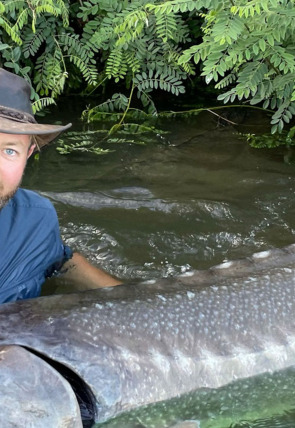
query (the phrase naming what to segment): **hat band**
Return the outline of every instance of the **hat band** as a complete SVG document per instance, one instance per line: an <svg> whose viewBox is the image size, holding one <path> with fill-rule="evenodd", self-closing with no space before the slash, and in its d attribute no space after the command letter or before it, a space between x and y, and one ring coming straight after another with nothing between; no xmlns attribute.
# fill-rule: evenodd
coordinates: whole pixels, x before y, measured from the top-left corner
<svg viewBox="0 0 295 428"><path fill-rule="evenodd" d="M30 123L34 124L37 123L34 117L28 113L24 113L18 110L9 108L8 110L6 107L0 105L0 117L19 122L26 123Z"/></svg>

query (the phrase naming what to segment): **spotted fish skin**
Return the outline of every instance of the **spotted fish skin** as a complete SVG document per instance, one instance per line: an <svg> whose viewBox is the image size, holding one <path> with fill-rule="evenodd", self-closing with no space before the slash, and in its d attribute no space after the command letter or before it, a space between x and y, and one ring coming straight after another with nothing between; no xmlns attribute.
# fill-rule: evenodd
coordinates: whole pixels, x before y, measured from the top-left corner
<svg viewBox="0 0 295 428"><path fill-rule="evenodd" d="M176 424L168 428L200 428L200 424L199 421L189 420L185 421L183 421Z"/></svg>
<svg viewBox="0 0 295 428"><path fill-rule="evenodd" d="M14 346L0 346L0 382L1 386L0 395L1 408L0 417L0 427L11 428L25 427L42 428L50 427L59 428L83 428L81 418L79 406L74 393L70 385L60 374L44 361L22 347ZM52 396L52 400L47 399Z"/></svg>
<svg viewBox="0 0 295 428"><path fill-rule="evenodd" d="M97 422L101 422L127 411L152 403L169 399L204 388L219 388L236 380L295 366L295 244L283 249L277 249L255 254L247 259L228 262L205 271L196 271L191 274L172 279L168 278L149 283L132 284L65 295L57 295L0 305L0 345L22 345L66 366L78 374L93 391Z"/></svg>

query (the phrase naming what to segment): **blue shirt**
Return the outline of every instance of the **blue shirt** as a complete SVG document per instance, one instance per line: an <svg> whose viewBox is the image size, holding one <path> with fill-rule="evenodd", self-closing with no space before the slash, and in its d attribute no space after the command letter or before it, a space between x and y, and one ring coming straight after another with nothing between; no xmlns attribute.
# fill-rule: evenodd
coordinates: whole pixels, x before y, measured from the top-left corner
<svg viewBox="0 0 295 428"><path fill-rule="evenodd" d="M64 245L61 239L56 211L50 201L31 191L19 188L14 196L0 212L0 303L36 297L40 295L41 287L45 279L60 269L64 262L72 256L70 248Z"/></svg>

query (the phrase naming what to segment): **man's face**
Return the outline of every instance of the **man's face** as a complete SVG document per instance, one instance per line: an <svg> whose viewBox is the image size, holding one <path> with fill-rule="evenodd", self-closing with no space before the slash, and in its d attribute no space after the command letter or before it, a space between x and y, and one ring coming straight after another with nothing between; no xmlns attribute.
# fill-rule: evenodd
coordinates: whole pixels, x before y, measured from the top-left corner
<svg viewBox="0 0 295 428"><path fill-rule="evenodd" d="M14 194L19 187L26 164L28 158L32 153L35 147L30 145L30 135L20 135L0 133L0 210Z"/></svg>

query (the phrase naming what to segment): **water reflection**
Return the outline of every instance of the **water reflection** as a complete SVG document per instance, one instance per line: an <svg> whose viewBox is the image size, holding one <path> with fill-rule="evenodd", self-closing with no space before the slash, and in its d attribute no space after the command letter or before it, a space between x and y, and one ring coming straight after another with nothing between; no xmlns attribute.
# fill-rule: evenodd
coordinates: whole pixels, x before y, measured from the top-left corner
<svg viewBox="0 0 295 428"><path fill-rule="evenodd" d="M81 155L59 156L53 146L41 153L40 162L31 162L23 184L47 195L54 203L59 215L63 236L73 246L79 249L94 262L114 274L127 280L175 275L190 269L202 269L229 259L244 257L253 252L294 242L294 195L295 181L294 166L284 163L284 149L269 151L252 150L237 132L249 130L245 125L235 129L228 127L218 128L216 123L209 114L192 118L189 122L173 120L162 124L171 132L165 137L165 144L159 144L159 138L155 136L155 142L145 146L127 145L116 145L114 153L105 156ZM91 138L96 139L99 134L91 133ZM249 118L250 127L253 118Z"/></svg>
<svg viewBox="0 0 295 428"><path fill-rule="evenodd" d="M281 415L276 415L271 417L265 418L260 418L254 421L242 421L233 425L229 428L294 428L295 424L295 408L292 411L285 412Z"/></svg>
<svg viewBox="0 0 295 428"><path fill-rule="evenodd" d="M241 379L219 389L204 389L197 392L189 393L184 396L167 401L146 406L113 419L105 423L97 424L96 428L102 427L107 428L171 428L175 426L182 427L180 422L190 420L195 422L199 428L295 428L295 417L294 402L295 394L293 386L295 372L293 368L271 374L267 373L248 379Z"/></svg>

